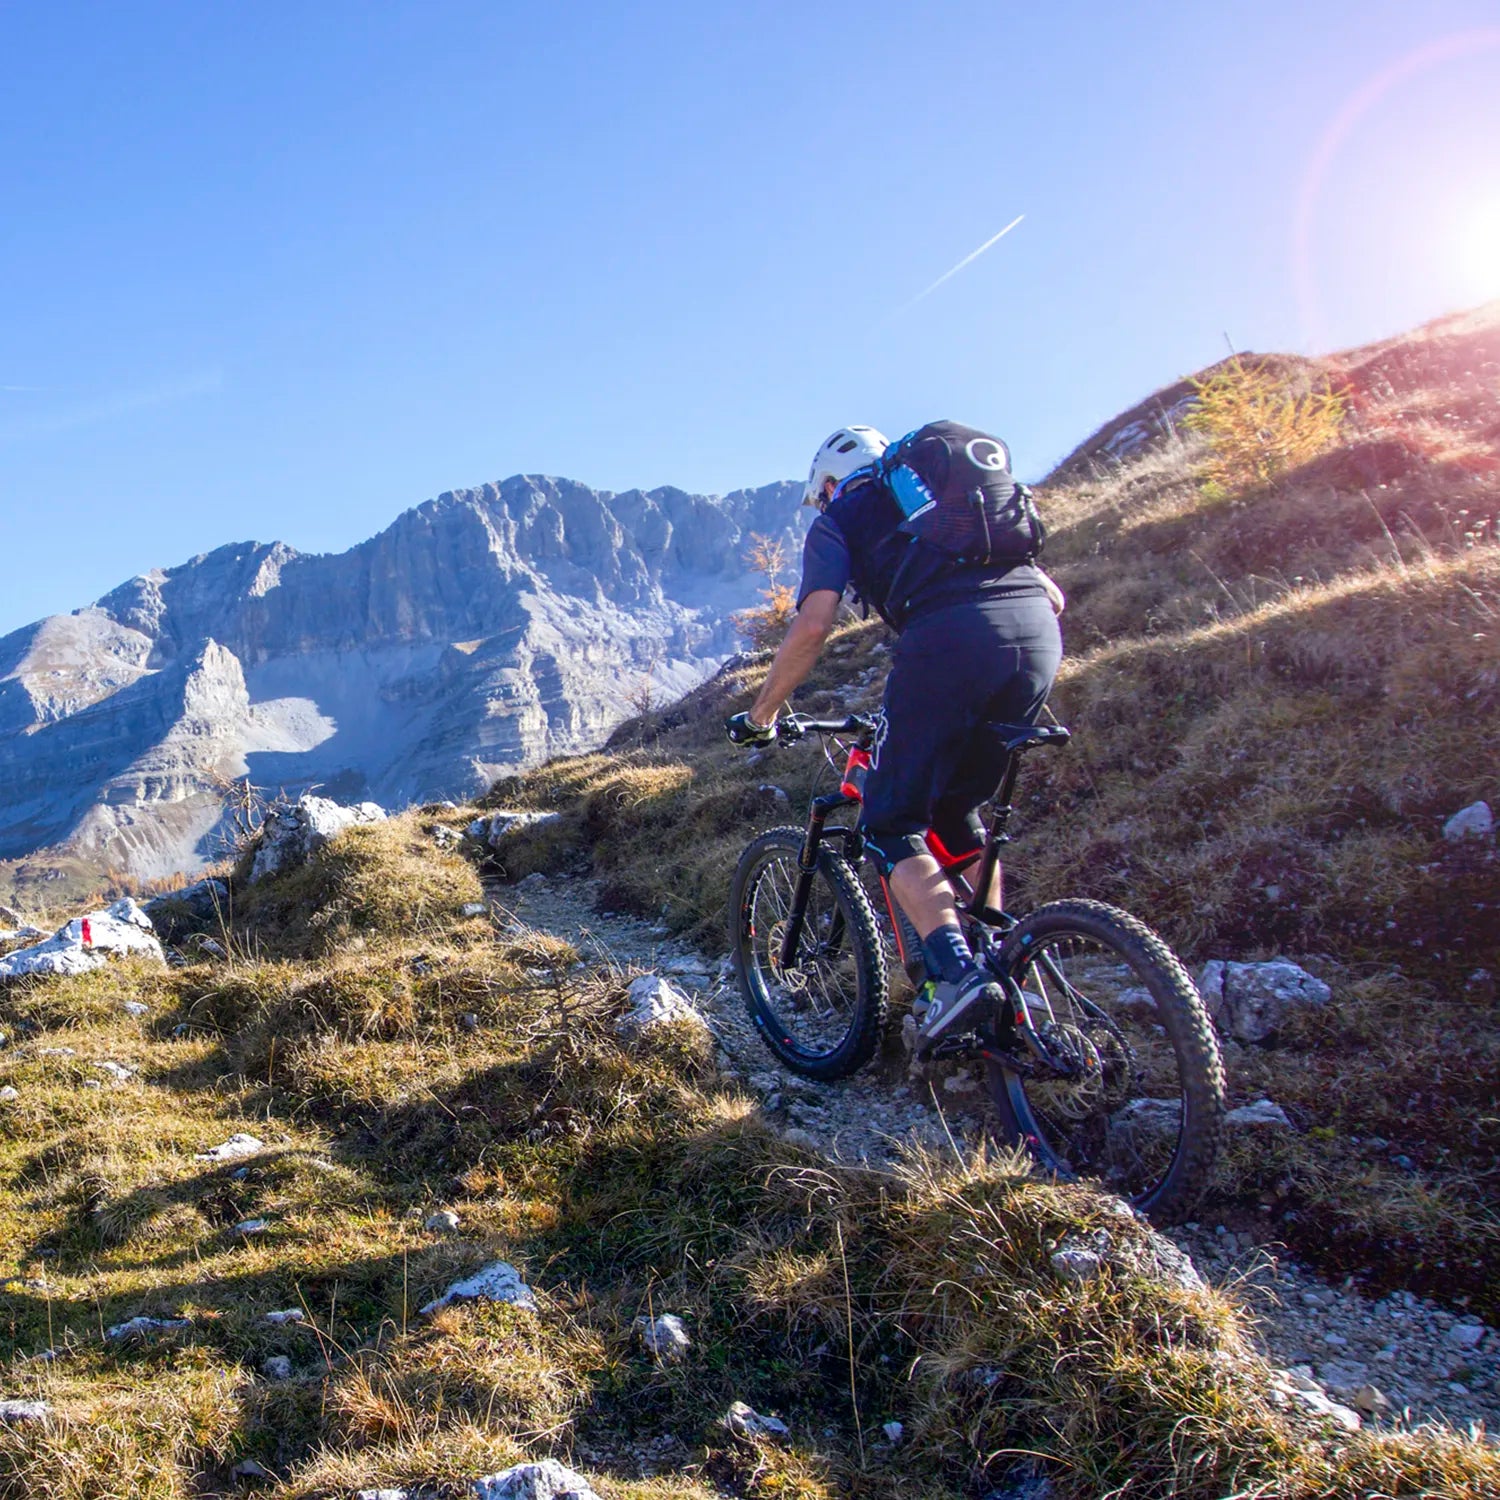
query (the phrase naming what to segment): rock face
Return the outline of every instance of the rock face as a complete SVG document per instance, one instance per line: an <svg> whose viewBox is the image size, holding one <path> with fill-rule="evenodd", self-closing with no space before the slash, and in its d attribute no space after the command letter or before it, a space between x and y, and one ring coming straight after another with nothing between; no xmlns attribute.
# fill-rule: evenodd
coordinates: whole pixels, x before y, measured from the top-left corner
<svg viewBox="0 0 1500 1500"><path fill-rule="evenodd" d="M102 966L110 958L139 953L160 961L164 953L145 912L131 898L122 898L104 909L69 921L50 938L31 947L19 949L0 959L0 980L27 975L76 975Z"/></svg>
<svg viewBox="0 0 1500 1500"><path fill-rule="evenodd" d="M694 686L737 648L730 613L754 602L763 583L744 558L754 532L796 544L798 486L786 482L712 498L668 488L611 495L562 479L520 475L501 483L445 494L403 515L383 533L341 555L303 556L283 544L235 543L179 566L137 577L77 614L50 618L0 639L0 860L60 848L150 876L193 867L212 854L224 811L213 780L247 774L255 784L395 807L469 793L555 753L593 748L644 698L659 703Z"/></svg>

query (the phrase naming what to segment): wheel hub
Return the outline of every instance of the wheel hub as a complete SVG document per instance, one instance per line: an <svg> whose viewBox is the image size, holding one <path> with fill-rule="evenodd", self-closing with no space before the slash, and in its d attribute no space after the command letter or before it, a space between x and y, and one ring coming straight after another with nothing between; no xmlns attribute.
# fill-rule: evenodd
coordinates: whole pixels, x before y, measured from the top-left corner
<svg viewBox="0 0 1500 1500"><path fill-rule="evenodd" d="M1040 1086L1051 1106L1058 1114L1072 1121L1082 1120L1100 1109L1104 1098L1104 1067L1100 1054L1087 1032L1073 1024L1049 1020L1038 1028L1038 1034L1055 1054L1073 1064L1077 1071L1074 1077L1067 1079L1049 1079Z"/></svg>

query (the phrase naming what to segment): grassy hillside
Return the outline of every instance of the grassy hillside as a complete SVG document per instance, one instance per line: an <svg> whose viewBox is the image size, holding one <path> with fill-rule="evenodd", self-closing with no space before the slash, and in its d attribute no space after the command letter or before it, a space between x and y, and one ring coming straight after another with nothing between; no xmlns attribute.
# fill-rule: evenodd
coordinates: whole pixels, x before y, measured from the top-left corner
<svg viewBox="0 0 1500 1500"><path fill-rule="evenodd" d="M1121 416L1073 454L1042 489L1050 566L1068 594L1065 665L1051 706L1077 737L1068 752L1032 758L1022 785L1006 889L1017 909L1070 893L1114 901L1149 919L1192 961L1291 955L1335 988L1330 1014L1282 1037L1276 1050L1228 1046L1233 1103L1270 1095L1286 1107L1300 1133L1225 1164L1214 1207L1221 1217L1270 1215L1291 1245L1326 1267L1500 1309L1500 1030L1494 1010L1500 963L1500 863L1493 840L1452 843L1441 835L1445 818L1480 797L1500 809L1500 306L1322 363L1266 361L1294 389L1330 382L1347 406L1341 444L1256 489L1212 498L1199 480L1207 443L1168 416L1127 461L1106 457L1121 430L1172 410L1192 388L1184 382ZM764 668L751 662L675 706L622 727L609 754L561 761L494 790L492 802L560 810L562 819L501 857L515 875L586 859L606 877L609 899L721 947L729 870L753 829L800 818L823 766L812 747L785 748L755 767L721 741L722 716L745 705ZM836 637L796 705L808 712L877 703L888 647L881 627L851 620ZM758 788L767 783L790 793L791 814Z"/></svg>
<svg viewBox="0 0 1500 1500"><path fill-rule="evenodd" d="M1472 1439L1436 1430L1356 1437L1289 1416L1229 1299L1162 1275L1148 1230L1090 1190L1041 1184L1005 1154L963 1162L913 1154L894 1175L834 1167L781 1138L753 1102L720 1077L707 1036L681 1024L630 1042L616 1034L625 976L607 966L581 969L567 944L460 915L478 891L472 867L439 849L416 816L344 834L318 863L235 901L229 958L173 970L129 964L68 981L19 981L0 991L5 1083L17 1093L0 1107L0 1246L4 1246L4 1397L48 1402L44 1422L0 1426L0 1496L77 1500L174 1500L254 1491L304 1500L393 1485L457 1500L472 1479L522 1459L559 1453L590 1476L605 1500L706 1500L716 1496L937 1498L984 1491L1023 1458L1051 1477L1058 1496L1500 1494L1500 1457ZM455 1279L503 1257L535 1288L536 1311L484 1304L417 1312ZM1066 1234L1105 1235L1114 1269L1082 1284L1053 1271L1050 1253ZM671 1311L684 1318L693 1343L682 1363L658 1366L631 1333L636 1318ZM720 1420L735 1398L787 1420L789 1444L732 1438ZM109 1341L105 1331L139 1315L186 1321L133 1342ZM198 1155L239 1131L265 1144L245 1161L207 1162ZM438 1208L457 1214L457 1231L426 1226ZM272 1325L265 1314L291 1308L302 1320ZM135 1070L118 1082L98 1062Z"/></svg>
<svg viewBox="0 0 1500 1500"><path fill-rule="evenodd" d="M894 1175L836 1167L782 1137L691 1026L624 1040L616 1031L628 975L551 938L461 914L481 893L475 868L431 835L474 816L469 807L349 830L314 865L253 889L236 880L221 959L0 986L0 1237L2 1397L48 1402L43 1422L0 1426L0 1497L173 1500L248 1492L311 1500L396 1484L438 1500L523 1457L565 1455L610 1500L979 1496L1034 1463L1060 1497L1500 1495L1496 1448L1444 1430L1351 1435L1291 1416L1230 1297L1164 1275L1149 1230L1088 1189L1033 1181L1018 1157L909 1157ZM1233 1151L1214 1187L1214 1219L1268 1223L1305 1256L1500 1314L1494 845L1448 845L1440 822L1469 800L1497 796L1497 329L1448 324L1288 377L1336 379L1352 407L1344 446L1256 491L1210 499L1194 478L1201 451L1172 424L1122 465L1100 458L1113 426L1073 456L1045 490L1071 654L1054 705L1078 739L1024 782L1009 887L1018 906L1067 892L1117 899L1158 923L1192 959L1288 953L1330 982L1336 1003L1268 1049L1229 1048L1233 1103L1271 1094L1299 1128ZM560 814L499 850L503 875L598 871L607 900L722 948L727 872L752 830L796 818L827 769L808 745L751 764L722 741L721 717L746 702L764 662L746 661L677 706L631 722L604 753L553 763L483 799ZM845 623L798 704L817 711L877 702L889 645L874 625ZM418 1314L454 1280L503 1258L535 1289L536 1312L484 1304ZM658 1366L632 1332L636 1317L681 1314L694 1342L682 1364ZM1068 1234L1109 1237L1112 1269L1083 1283L1058 1275L1051 1253ZM734 1398L787 1420L789 1445L732 1437L720 1420ZM105 1331L139 1314L187 1321L137 1342L110 1342ZM236 1131L265 1143L243 1163L198 1159ZM425 1226L438 1209L457 1214L457 1231Z"/></svg>

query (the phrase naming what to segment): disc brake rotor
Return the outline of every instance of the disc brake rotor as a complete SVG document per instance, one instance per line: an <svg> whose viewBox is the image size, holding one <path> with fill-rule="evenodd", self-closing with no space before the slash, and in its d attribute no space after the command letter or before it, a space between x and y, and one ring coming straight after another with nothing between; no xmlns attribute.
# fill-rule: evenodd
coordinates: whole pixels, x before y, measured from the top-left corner
<svg viewBox="0 0 1500 1500"><path fill-rule="evenodd" d="M1038 1028L1039 1034L1053 1051L1072 1060L1079 1068L1079 1074L1072 1079L1049 1078L1036 1086L1052 1112L1071 1121L1078 1121L1098 1112L1105 1103L1104 1063L1090 1035L1079 1026L1067 1022L1048 1021Z"/></svg>

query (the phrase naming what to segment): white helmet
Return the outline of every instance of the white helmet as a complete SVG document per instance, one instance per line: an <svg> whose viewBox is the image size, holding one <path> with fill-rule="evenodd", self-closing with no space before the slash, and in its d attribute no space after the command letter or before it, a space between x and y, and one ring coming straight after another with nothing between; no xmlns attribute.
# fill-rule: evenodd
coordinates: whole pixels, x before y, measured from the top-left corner
<svg viewBox="0 0 1500 1500"><path fill-rule="evenodd" d="M834 432L819 448L812 463L802 502L806 505L820 505L825 481L831 477L837 485L857 470L866 467L882 456L890 442L878 431L869 426L853 425Z"/></svg>

